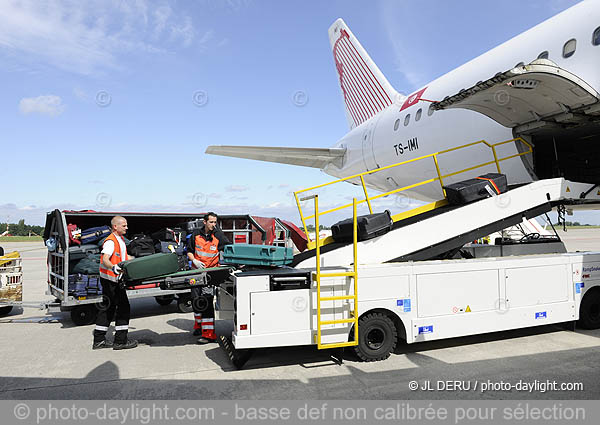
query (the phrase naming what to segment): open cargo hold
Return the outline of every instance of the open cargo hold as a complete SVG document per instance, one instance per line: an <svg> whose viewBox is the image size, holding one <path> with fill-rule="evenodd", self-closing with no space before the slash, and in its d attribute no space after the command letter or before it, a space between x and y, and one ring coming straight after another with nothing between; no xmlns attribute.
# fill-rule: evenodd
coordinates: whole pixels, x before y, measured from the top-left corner
<svg viewBox="0 0 600 425"><path fill-rule="evenodd" d="M60 311L71 311L71 316L76 324L92 323L97 312L96 306L101 300L101 295L92 293L89 289L84 296L81 291L76 291L73 286L69 291L69 275L77 274L78 269L74 270L74 258L91 263L85 270L87 276L94 276L91 272L96 266L91 264L98 255L88 243L86 247L71 242L67 229L70 224L81 231L110 224L111 217L121 215L128 220L128 237L138 234L148 235L166 228L176 228L187 229L187 222L200 222L205 213L144 213L81 211L62 211L57 209L48 213L44 233L44 242L51 238L56 239L56 249L48 254L48 287L47 294L55 297ZM269 229L269 232L250 215L220 215L217 224L232 242L243 240L252 243L262 244L277 241L275 236L271 241L267 233L275 235L277 229ZM168 304L170 300L177 299L179 309L184 312L191 311L191 301L189 288L160 290L159 286L161 279L154 282L143 282L128 284L128 298L154 297L162 305ZM290 234L286 233L283 242L287 247L290 243ZM265 219L264 223L269 226L269 219ZM282 223L272 219L271 223Z"/></svg>

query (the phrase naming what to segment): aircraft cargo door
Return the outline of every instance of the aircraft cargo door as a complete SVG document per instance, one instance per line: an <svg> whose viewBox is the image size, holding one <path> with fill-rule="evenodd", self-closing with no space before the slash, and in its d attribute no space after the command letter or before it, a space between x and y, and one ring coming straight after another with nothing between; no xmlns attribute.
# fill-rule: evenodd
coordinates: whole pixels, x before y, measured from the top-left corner
<svg viewBox="0 0 600 425"><path fill-rule="evenodd" d="M538 179L560 177L581 182L600 183L600 94L586 82L567 70L559 67L554 62L544 59L538 59L530 64L514 68L458 92L433 105L438 110L455 108L468 109L485 115L502 125L512 129L515 137L526 137L533 145L533 170ZM521 156L522 161L528 161L527 156ZM517 143L517 149L522 149L521 143Z"/></svg>

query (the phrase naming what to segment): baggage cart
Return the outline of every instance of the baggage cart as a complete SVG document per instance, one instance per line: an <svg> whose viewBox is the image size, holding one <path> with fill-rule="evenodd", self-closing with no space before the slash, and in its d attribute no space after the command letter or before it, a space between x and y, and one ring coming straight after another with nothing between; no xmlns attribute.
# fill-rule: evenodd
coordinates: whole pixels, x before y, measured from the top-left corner
<svg viewBox="0 0 600 425"><path fill-rule="evenodd" d="M121 215L127 219L129 230L127 236L141 233L150 234L162 228L185 227L185 223L202 219L205 213L143 213L82 211L61 210L57 209L47 213L45 229L43 237L45 243L52 237L56 242L56 249L48 252L48 283L47 294L56 298L55 302L47 306L49 311L70 311L73 322L78 325L92 324L97 314L97 306L102 300L102 295L92 294L80 297L69 291L68 284L70 261L68 225L73 224L78 228L83 230L109 224L112 216ZM160 279L154 279L128 288L127 292L129 299L154 297L159 305L167 305L176 300L180 312L192 312L191 297L189 286L179 289L160 289ZM251 215L220 215L218 225L233 243L236 235L246 235L247 242L264 244L267 240L267 232Z"/></svg>
<svg viewBox="0 0 600 425"><path fill-rule="evenodd" d="M17 251L0 256L0 317L4 316L10 313L14 306L18 306L22 304L22 260L19 252Z"/></svg>

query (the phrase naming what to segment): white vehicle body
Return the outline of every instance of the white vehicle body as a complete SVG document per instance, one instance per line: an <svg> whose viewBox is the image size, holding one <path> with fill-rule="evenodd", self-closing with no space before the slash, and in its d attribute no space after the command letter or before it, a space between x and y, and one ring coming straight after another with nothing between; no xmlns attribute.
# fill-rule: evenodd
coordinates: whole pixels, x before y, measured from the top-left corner
<svg viewBox="0 0 600 425"><path fill-rule="evenodd" d="M363 316L369 312L384 313L394 321L399 337L410 343L578 320L581 298L586 292L600 285L600 253L571 253L469 260L429 261L361 266L358 273L358 315ZM287 290L274 290L270 283L271 275L266 270L262 273L241 273L235 276L236 328L233 334L233 343L237 349L315 344L317 330L316 287ZM345 343L351 334L351 324L324 325L323 343ZM347 278L323 278L321 285L326 296L342 295L351 292L352 282ZM325 309L321 320L340 320L349 318L353 306L348 301L332 301ZM219 315L224 319L229 312L221 310ZM224 291L220 291L220 297L229 297ZM334 270L349 271L349 267ZM221 305L227 305L226 301L220 300Z"/></svg>

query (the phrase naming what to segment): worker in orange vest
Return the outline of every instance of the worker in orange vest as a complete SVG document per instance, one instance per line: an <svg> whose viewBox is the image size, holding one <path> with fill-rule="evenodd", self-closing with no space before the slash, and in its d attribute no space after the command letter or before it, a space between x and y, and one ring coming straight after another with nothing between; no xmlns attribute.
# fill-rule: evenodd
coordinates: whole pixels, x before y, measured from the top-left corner
<svg viewBox="0 0 600 425"><path fill-rule="evenodd" d="M192 263L193 269L199 269L210 268L219 266L219 252L223 250L224 246L231 243L221 230L217 227L217 215L213 212L209 212L203 218L204 226L194 231L189 239L188 246L188 258ZM214 291L214 286L201 285L192 287L191 291L192 303L194 314L194 335L201 337L196 341L200 344L204 344L216 341L216 336L214 328L214 309L213 305Z"/></svg>
<svg viewBox="0 0 600 425"><path fill-rule="evenodd" d="M118 282L122 272L118 264L134 257L128 255L123 237L126 233L128 228L127 221L124 217L116 216L111 219L112 232L103 242L101 254L101 260L99 269L103 298L96 321L96 326L93 333L94 339L92 349L111 348L117 350L135 348L138 342L127 338L130 315L130 306L126 290L120 286ZM106 334L113 317L115 317L115 330L114 343L106 340Z"/></svg>

